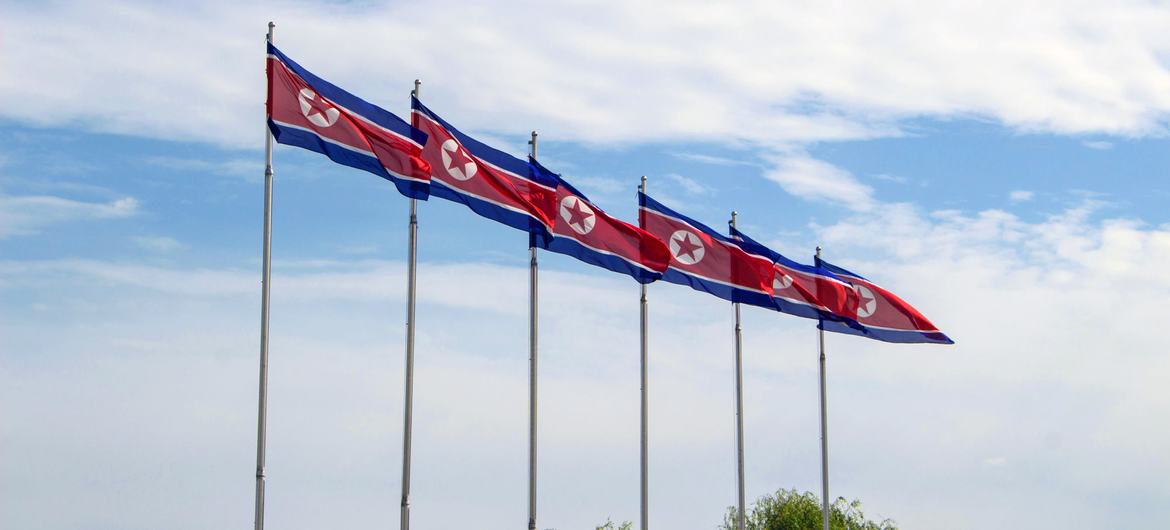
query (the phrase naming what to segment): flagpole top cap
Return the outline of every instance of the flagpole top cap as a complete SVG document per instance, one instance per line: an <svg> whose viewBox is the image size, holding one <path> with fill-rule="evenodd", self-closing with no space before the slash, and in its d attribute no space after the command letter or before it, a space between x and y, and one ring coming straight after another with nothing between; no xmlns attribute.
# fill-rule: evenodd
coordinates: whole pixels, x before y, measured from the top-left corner
<svg viewBox="0 0 1170 530"><path fill-rule="evenodd" d="M822 251L822 247L818 245L815 250L816 252L816 257L820 258Z"/></svg>
<svg viewBox="0 0 1170 530"><path fill-rule="evenodd" d="M268 23L268 27L269 29L273 29L275 26L274 22L273 21L269 21Z"/></svg>

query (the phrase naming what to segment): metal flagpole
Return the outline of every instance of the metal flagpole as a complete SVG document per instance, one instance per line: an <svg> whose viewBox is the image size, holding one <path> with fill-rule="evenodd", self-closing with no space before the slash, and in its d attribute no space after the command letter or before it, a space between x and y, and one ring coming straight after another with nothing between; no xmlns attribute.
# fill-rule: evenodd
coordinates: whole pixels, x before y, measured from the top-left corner
<svg viewBox="0 0 1170 530"><path fill-rule="evenodd" d="M417 200L411 197L410 205L408 256L408 274L404 384L404 415L402 480L400 514L400 530L408 530L410 521L410 486L412 431L412 417L414 370L414 355L417 255L417 235L418 231L417 214ZM421 81L416 78L412 95L416 98L420 97ZM412 112L412 124L416 125Z"/></svg>
<svg viewBox="0 0 1170 530"><path fill-rule="evenodd" d="M737 523L738 530L745 530L746 522L744 482L743 404L742 377L742 333L739 303L734 303L735 321L735 353L736 387L736 417L737 439L737 492L738 496ZM736 227L737 214L734 210L731 214L730 226Z"/></svg>
<svg viewBox="0 0 1170 530"><path fill-rule="evenodd" d="M265 172L263 236L262 265L262 296L261 319L257 446L254 525L255 530L264 530L264 498L265 490L267 395L268 373L268 343L271 264L272 199L273 179L272 158L273 136L266 122L265 157L266 161ZM274 23L269 21L266 39L270 44L273 39Z"/></svg>
<svg viewBox="0 0 1170 530"><path fill-rule="evenodd" d="M529 513L528 530L536 530L537 454L537 385L538 349L537 337L538 281L538 271L537 250L534 239L530 234L530 400L529 465ZM530 142L530 154L535 160L537 156L537 132L532 130Z"/></svg>
<svg viewBox="0 0 1170 530"><path fill-rule="evenodd" d="M647 284L641 283L640 309L641 331L640 351L641 375L641 443L640 449L641 475L640 493L641 521L641 530L648 530L648 348L648 313ZM644 194L647 187L647 177L642 175L639 191Z"/></svg>
<svg viewBox="0 0 1170 530"><path fill-rule="evenodd" d="M826 378L825 333L822 327L818 325L819 341L819 361L820 395L821 446L822 496L822 512L823 530L830 530L830 507L828 477L827 401ZM819 262L822 250L820 246L816 246L816 256Z"/></svg>

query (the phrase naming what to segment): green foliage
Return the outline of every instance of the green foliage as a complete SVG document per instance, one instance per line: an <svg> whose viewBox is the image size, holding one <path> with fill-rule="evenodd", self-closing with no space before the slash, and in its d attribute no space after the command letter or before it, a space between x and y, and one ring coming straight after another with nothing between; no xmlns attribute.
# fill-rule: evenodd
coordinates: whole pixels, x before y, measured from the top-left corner
<svg viewBox="0 0 1170 530"><path fill-rule="evenodd" d="M623 522L616 526L614 522L607 518L607 521L603 524L596 527L596 530L632 530L633 526L632 522L628 521Z"/></svg>
<svg viewBox="0 0 1170 530"><path fill-rule="evenodd" d="M821 502L814 493L780 489L775 495L767 495L759 498L746 516L746 530L822 530ZM856 500L850 502L843 498L839 498L831 505L830 530L897 530L895 522L888 519L877 522L867 520L861 510L861 502ZM727 530L736 530L736 508L731 506L720 529Z"/></svg>

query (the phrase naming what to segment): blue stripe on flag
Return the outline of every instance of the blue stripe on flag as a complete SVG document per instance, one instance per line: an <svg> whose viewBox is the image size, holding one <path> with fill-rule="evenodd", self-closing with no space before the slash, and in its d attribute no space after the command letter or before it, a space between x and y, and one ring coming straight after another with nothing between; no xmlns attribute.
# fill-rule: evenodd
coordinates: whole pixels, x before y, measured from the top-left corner
<svg viewBox="0 0 1170 530"><path fill-rule="evenodd" d="M696 290L705 292L728 301L748 304L770 309L775 309L773 298L768 294L734 287L723 283L710 280L682 272L672 267L663 272L662 281L688 286Z"/></svg>
<svg viewBox="0 0 1170 530"><path fill-rule="evenodd" d="M464 193L460 190L449 187L440 180L431 179L430 195L458 203L464 204L475 213L479 215L516 229L534 234L539 238L544 236L545 230L542 224L538 222L529 214L506 208L489 201Z"/></svg>
<svg viewBox="0 0 1170 530"><path fill-rule="evenodd" d="M954 344L953 340L941 332L925 332L913 330L897 330L864 326L864 329L858 329L845 322L824 320L818 326L826 331L855 335L892 343L923 343Z"/></svg>
<svg viewBox="0 0 1170 530"><path fill-rule="evenodd" d="M586 263L598 266L612 271L631 276L640 283L651 283L660 278L660 274L651 270L635 265L624 259L611 254L599 252L582 244L573 238L554 234L549 242L537 237L538 244L543 248L550 251L564 254L578 259Z"/></svg>

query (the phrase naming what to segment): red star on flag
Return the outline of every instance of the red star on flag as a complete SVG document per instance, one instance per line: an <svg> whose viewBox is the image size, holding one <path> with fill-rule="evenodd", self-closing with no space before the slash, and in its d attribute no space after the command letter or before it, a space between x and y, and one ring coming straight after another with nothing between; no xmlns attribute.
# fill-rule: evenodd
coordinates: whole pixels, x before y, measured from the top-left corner
<svg viewBox="0 0 1170 530"><path fill-rule="evenodd" d="M680 237L671 240L676 243L678 247L677 257L681 257L685 255L692 261L696 259L694 252L702 248L702 246L690 242L690 235L685 233L678 236Z"/></svg>
<svg viewBox="0 0 1170 530"><path fill-rule="evenodd" d="M464 172L467 163L472 163L473 161L464 151L461 147L457 145L455 150L447 152L449 153L451 163L447 169L457 169Z"/></svg>
<svg viewBox="0 0 1170 530"><path fill-rule="evenodd" d="M315 111L325 117L325 114L334 107L321 96L318 93L312 100L308 100L311 110L308 114L313 114Z"/></svg>
<svg viewBox="0 0 1170 530"><path fill-rule="evenodd" d="M585 230L584 222L593 217L593 214L582 208L580 198L578 200L574 202L572 207L566 209L570 217L568 221L569 225L576 225Z"/></svg>

